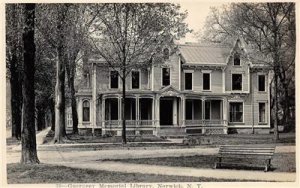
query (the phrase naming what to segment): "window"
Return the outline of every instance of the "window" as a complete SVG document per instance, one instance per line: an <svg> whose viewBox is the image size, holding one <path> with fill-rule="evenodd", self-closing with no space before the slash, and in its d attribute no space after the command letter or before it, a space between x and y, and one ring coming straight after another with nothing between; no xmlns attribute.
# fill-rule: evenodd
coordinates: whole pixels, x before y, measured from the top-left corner
<svg viewBox="0 0 300 188"><path fill-rule="evenodd" d="M259 123L265 123L266 122L266 118L264 117L266 117L266 113L264 112L266 112L265 108L266 104L264 103L259 103Z"/></svg>
<svg viewBox="0 0 300 188"><path fill-rule="evenodd" d="M192 100L186 100L186 109L185 116L186 120L192 120L193 118L193 104Z"/></svg>
<svg viewBox="0 0 300 188"><path fill-rule="evenodd" d="M88 89L90 86L90 77L89 73L85 73L84 75L85 85Z"/></svg>
<svg viewBox="0 0 300 188"><path fill-rule="evenodd" d="M240 56L237 54L235 54L234 57L234 66L240 66Z"/></svg>
<svg viewBox="0 0 300 188"><path fill-rule="evenodd" d="M258 78L258 90L261 91L265 91L265 75L259 75Z"/></svg>
<svg viewBox="0 0 300 188"><path fill-rule="evenodd" d="M205 120L210 120L210 113L211 105L210 101L205 101Z"/></svg>
<svg viewBox="0 0 300 188"><path fill-rule="evenodd" d="M111 99L106 99L105 102L105 120L118 120L118 99L114 98L109 98Z"/></svg>
<svg viewBox="0 0 300 188"><path fill-rule="evenodd" d="M242 90L242 74L232 74L232 90Z"/></svg>
<svg viewBox="0 0 300 188"><path fill-rule="evenodd" d="M203 73L203 90L210 90L210 73Z"/></svg>
<svg viewBox="0 0 300 188"><path fill-rule="evenodd" d="M192 73L185 73L185 90L192 90Z"/></svg>
<svg viewBox="0 0 300 188"><path fill-rule="evenodd" d="M110 74L110 87L113 88L118 88L119 83L118 76L118 72L116 71L111 71Z"/></svg>
<svg viewBox="0 0 300 188"><path fill-rule="evenodd" d="M230 103L230 122L243 122L243 103L241 102L234 102Z"/></svg>
<svg viewBox="0 0 300 188"><path fill-rule="evenodd" d="M163 86L167 86L170 85L170 68L163 68L162 71L162 84Z"/></svg>
<svg viewBox="0 0 300 188"><path fill-rule="evenodd" d="M139 71L132 71L132 89L139 89L140 87L140 75Z"/></svg>
<svg viewBox="0 0 300 188"><path fill-rule="evenodd" d="M90 105L89 101L84 101L83 104L83 121L85 121L89 122L90 120Z"/></svg>
<svg viewBox="0 0 300 188"><path fill-rule="evenodd" d="M170 49L166 48L163 50L163 54L165 59L169 59L169 50Z"/></svg>
<svg viewBox="0 0 300 188"><path fill-rule="evenodd" d="M125 119L128 120L135 120L136 118L136 100L131 98L126 98L125 101Z"/></svg>

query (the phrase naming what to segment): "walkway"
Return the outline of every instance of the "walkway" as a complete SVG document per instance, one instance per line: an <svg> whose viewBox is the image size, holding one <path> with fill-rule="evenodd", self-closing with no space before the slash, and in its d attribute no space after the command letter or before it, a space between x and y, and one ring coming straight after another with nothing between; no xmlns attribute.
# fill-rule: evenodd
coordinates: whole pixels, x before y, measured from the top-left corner
<svg viewBox="0 0 300 188"><path fill-rule="evenodd" d="M240 170L206 169L193 168L181 167L173 167L153 165L135 164L130 163L112 162L106 162L101 161L97 162L72 163L56 163L56 164L69 167L86 169L99 170L118 172L129 173L133 173L167 175L179 176L200 177L224 179L259 181L267 181L290 182L296 180L296 173L288 173L268 172L266 173L262 171L250 171Z"/></svg>

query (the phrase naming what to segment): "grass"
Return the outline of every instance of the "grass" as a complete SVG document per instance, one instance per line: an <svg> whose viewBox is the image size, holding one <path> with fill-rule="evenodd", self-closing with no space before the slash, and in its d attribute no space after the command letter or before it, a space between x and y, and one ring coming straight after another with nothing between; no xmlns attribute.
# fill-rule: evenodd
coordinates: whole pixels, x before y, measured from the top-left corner
<svg viewBox="0 0 300 188"><path fill-rule="evenodd" d="M108 183L131 182L212 182L235 181L242 181L240 180L234 180L196 177L175 176L157 175L133 173L126 173L103 171L93 170L72 168L68 167L51 165L46 164L30 165L26 165L20 164L14 163L16 164L7 164L7 180L9 184L14 184L53 183Z"/></svg>
<svg viewBox="0 0 300 188"><path fill-rule="evenodd" d="M184 139L184 144L187 145L222 145L226 144L231 145L252 144L275 144L275 141L273 139L274 135L272 134L224 134L220 135L205 135L193 136L189 136ZM292 132L288 133L281 133L279 139L276 143L278 145L286 145L295 144L296 139L295 138L295 132Z"/></svg>
<svg viewBox="0 0 300 188"><path fill-rule="evenodd" d="M105 160L108 161L115 161L131 163L140 164L156 165L169 166L185 167L202 168L214 168L214 164L217 160L217 159L216 155L199 155L195 156L191 156L173 157L167 157L151 158L129 159ZM281 172L296 172L296 166L295 153L281 153L279 154L275 153L271 162L271 163L273 167L270 171ZM243 167L244 168L236 168L239 169L249 169L251 168L247 168ZM258 168L261 170L264 168ZM257 170L259 169L255 168L253 168Z"/></svg>
<svg viewBox="0 0 300 188"><path fill-rule="evenodd" d="M69 133L71 134L67 134L68 140L67 139L66 143L122 143L122 139L121 136L115 136L107 137L99 136L83 135L75 134ZM168 142L168 140L156 136L150 135L146 135L148 136L128 136L127 139L128 142L154 142L152 143L159 142ZM54 131L50 130L47 135L44 144L52 143L51 142L54 136Z"/></svg>

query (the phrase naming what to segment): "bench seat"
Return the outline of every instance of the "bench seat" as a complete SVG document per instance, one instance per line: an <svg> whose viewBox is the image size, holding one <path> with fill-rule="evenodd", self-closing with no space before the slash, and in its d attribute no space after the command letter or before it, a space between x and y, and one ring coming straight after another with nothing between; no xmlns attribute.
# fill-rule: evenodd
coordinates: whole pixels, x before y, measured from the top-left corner
<svg viewBox="0 0 300 188"><path fill-rule="evenodd" d="M231 145L222 145L224 146L220 146L219 151L217 156L218 160L215 164L215 168L223 167L227 165L257 167L264 167L264 171L266 172L270 169L271 165L271 160L274 154L275 150L275 146L260 146L254 145L256 146L248 145L237 145L239 146Z"/></svg>

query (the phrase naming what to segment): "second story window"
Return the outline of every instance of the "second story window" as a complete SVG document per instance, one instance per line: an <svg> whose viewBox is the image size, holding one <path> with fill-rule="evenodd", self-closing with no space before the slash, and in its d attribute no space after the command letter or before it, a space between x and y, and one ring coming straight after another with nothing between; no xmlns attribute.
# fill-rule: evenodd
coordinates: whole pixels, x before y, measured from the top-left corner
<svg viewBox="0 0 300 188"><path fill-rule="evenodd" d="M170 85L170 68L162 68L162 84L163 86L167 86Z"/></svg>
<svg viewBox="0 0 300 188"><path fill-rule="evenodd" d="M234 65L236 66L240 66L240 56L237 54L235 54L234 57Z"/></svg>
<svg viewBox="0 0 300 188"><path fill-rule="evenodd" d="M210 73L203 73L203 90L210 90Z"/></svg>
<svg viewBox="0 0 300 188"><path fill-rule="evenodd" d="M265 75L258 75L258 91L265 91Z"/></svg>
<svg viewBox="0 0 300 188"><path fill-rule="evenodd" d="M185 73L185 90L192 90L192 73Z"/></svg>
<svg viewBox="0 0 300 188"><path fill-rule="evenodd" d="M138 71L132 71L132 89L139 89L140 83L140 72Z"/></svg>
<svg viewBox="0 0 300 188"><path fill-rule="evenodd" d="M111 71L110 74L110 88L118 88L119 83L118 76L118 72L116 71Z"/></svg>
<svg viewBox="0 0 300 188"><path fill-rule="evenodd" d="M232 90L242 90L242 74L232 74Z"/></svg>

